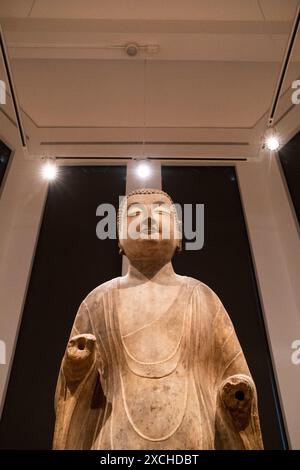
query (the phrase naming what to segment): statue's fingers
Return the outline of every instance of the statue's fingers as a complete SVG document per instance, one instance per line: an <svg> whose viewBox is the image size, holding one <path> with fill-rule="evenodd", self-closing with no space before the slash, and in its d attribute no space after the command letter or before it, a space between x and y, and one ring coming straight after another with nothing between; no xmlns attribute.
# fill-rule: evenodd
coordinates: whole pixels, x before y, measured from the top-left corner
<svg viewBox="0 0 300 470"><path fill-rule="evenodd" d="M92 334L91 337L87 338L86 341L86 349L87 349L91 352L93 351L95 347L96 339Z"/></svg>
<svg viewBox="0 0 300 470"><path fill-rule="evenodd" d="M67 355L70 357L76 357L78 353L78 349L75 343L68 345L67 350Z"/></svg>
<svg viewBox="0 0 300 470"><path fill-rule="evenodd" d="M90 340L94 342L96 341L96 337L92 334L88 333L83 335L86 339L87 341Z"/></svg>
<svg viewBox="0 0 300 470"><path fill-rule="evenodd" d="M76 340L73 338L72 338L68 341L67 348L69 348L74 347Z"/></svg>

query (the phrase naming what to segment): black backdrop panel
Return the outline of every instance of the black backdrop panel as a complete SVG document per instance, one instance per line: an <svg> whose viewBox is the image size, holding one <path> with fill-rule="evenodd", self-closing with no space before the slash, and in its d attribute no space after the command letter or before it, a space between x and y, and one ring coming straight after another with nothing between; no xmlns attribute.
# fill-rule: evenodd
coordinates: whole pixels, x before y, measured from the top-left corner
<svg viewBox="0 0 300 470"><path fill-rule="evenodd" d="M5 142L0 141L0 187L3 180L9 160L11 152L11 150L3 143Z"/></svg>
<svg viewBox="0 0 300 470"><path fill-rule="evenodd" d="M300 131L279 151L279 157L283 170L291 197L299 223L300 225Z"/></svg>
<svg viewBox="0 0 300 470"><path fill-rule="evenodd" d="M96 236L96 223L100 220L96 216L96 208L101 203L111 203L118 208L118 195L125 195L126 167L100 167L65 167L61 170L59 179L51 184L46 204L20 329L18 341L0 428L0 445L2 449L44 449L51 448L54 422L53 400L60 363L77 309L85 296L96 286L121 274L122 257L118 253L117 240L99 240Z"/></svg>
<svg viewBox="0 0 300 470"><path fill-rule="evenodd" d="M174 257L174 268L177 273L190 276L200 280L213 289L221 299L233 322L258 390L260 416L265 448L270 449L281 449L286 446L286 442L270 358L266 335L249 245L234 167L222 167L218 166L210 167L172 167L164 166L162 170L162 187L172 198L178 204L204 204L204 247L197 251L184 251Z"/></svg>

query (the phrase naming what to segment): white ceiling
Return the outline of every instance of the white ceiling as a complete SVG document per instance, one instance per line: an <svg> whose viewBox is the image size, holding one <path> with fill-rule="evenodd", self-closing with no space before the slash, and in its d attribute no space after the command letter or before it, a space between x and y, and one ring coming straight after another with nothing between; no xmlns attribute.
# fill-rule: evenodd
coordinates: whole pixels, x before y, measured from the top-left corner
<svg viewBox="0 0 300 470"><path fill-rule="evenodd" d="M44 141L58 143L57 150L65 152L74 152L74 148L63 144L80 142L80 153L89 154L93 140L97 141L96 151L101 152L101 141L111 139L124 142L145 140L158 141L189 142L189 148L181 151L191 153L191 142L198 142L192 152L230 155L226 142L235 144L234 153L251 155L269 109L298 1L286 0L144 0L0 0L0 21L5 33L17 90L24 117L26 131L33 142ZM287 92L277 112L286 113L291 104L287 96L292 81L300 76L300 39L298 38L284 88ZM135 58L129 58L122 49L113 48L130 42L159 45L157 54L141 51ZM9 105L4 111L10 115Z"/></svg>

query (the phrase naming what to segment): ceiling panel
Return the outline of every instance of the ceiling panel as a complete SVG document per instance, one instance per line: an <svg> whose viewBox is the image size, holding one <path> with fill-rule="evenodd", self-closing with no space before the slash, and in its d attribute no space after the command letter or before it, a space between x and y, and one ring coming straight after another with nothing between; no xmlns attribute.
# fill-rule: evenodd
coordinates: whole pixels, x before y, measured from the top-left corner
<svg viewBox="0 0 300 470"><path fill-rule="evenodd" d="M38 126L136 126L141 123L144 103L141 99L143 95L143 63L134 61L129 68L125 62L115 61L78 61L70 60L66 61L58 60L18 60L13 62L13 69L21 105Z"/></svg>
<svg viewBox="0 0 300 470"><path fill-rule="evenodd" d="M148 72L147 81L149 88L149 109L147 113L148 118L147 125L166 126L236 127L253 127L263 114L269 105L272 96L272 92L279 69L279 65L268 63L202 62L186 62L183 68L179 62L162 62L152 62Z"/></svg>
<svg viewBox="0 0 300 470"><path fill-rule="evenodd" d="M262 19L261 12L256 0L226 0L226 7L224 7L224 0L150 0L63 0L36 0L31 15L32 17L63 18L100 18L113 19L117 18L128 19L177 19L181 20L190 19L203 19L207 20L216 19L244 20L249 19L253 20Z"/></svg>
<svg viewBox="0 0 300 470"><path fill-rule="evenodd" d="M297 0L258 0L259 4L261 7L264 16L266 20L273 21L292 21L294 17L296 10L297 6L300 2Z"/></svg>
<svg viewBox="0 0 300 470"><path fill-rule="evenodd" d="M0 17L27 17L29 14L33 5L34 1L35 0L1 0L0 3Z"/></svg>
<svg viewBox="0 0 300 470"><path fill-rule="evenodd" d="M140 61L132 62L130 66L124 61L28 60L16 60L13 66L21 103L26 111L39 126L144 126L144 98L145 100L145 124L149 126L208 127L252 127L265 111L270 103L274 82L279 71L279 64L220 62L207 62L185 61L183 68L181 61L153 61L146 64ZM145 97L144 94L144 71L145 75Z"/></svg>

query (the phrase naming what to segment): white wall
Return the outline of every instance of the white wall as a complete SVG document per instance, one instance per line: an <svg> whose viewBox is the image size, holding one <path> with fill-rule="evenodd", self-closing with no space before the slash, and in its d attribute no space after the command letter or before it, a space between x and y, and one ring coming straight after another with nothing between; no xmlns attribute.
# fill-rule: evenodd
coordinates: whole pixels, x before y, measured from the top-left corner
<svg viewBox="0 0 300 470"><path fill-rule="evenodd" d="M275 155L265 154L262 162L242 163L237 164L237 172L255 266L265 320L273 362L290 444L293 449L300 449L300 419L299 412L300 380L300 365L294 365L291 360L292 351L291 344L296 339L300 339L300 292L298 287L300 279L300 248L296 221L293 216Z"/></svg>
<svg viewBox="0 0 300 470"><path fill-rule="evenodd" d="M2 409L18 332L27 285L30 275L31 265L46 193L46 185L41 179L39 173L40 162L26 160L19 142L19 138L15 126L0 111L0 138L14 151L11 157L11 163L2 188L0 199L0 340L4 341L6 349L6 364L0 364L0 413Z"/></svg>

